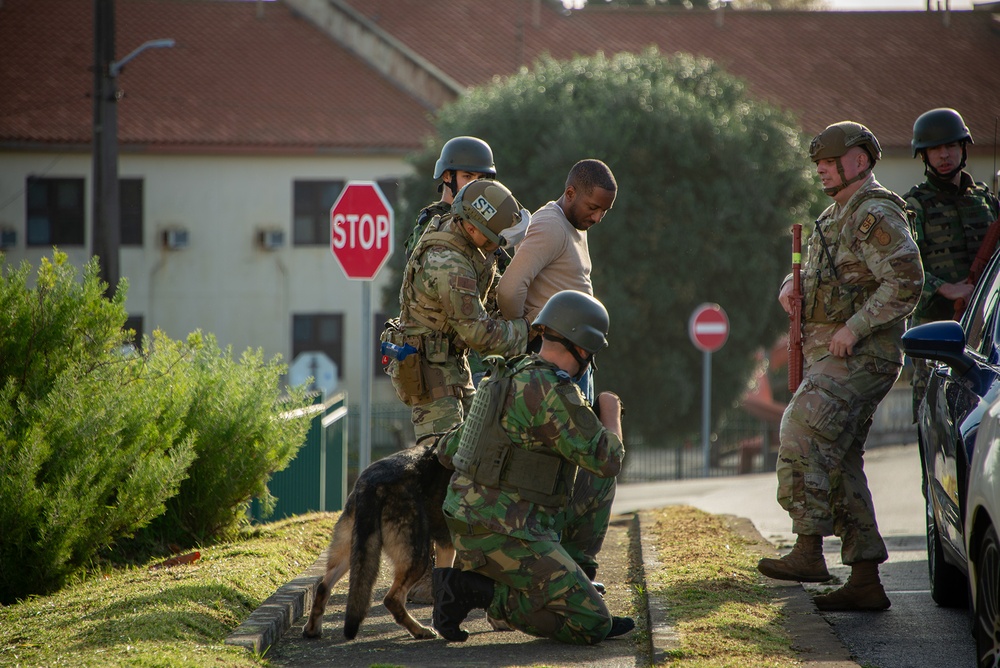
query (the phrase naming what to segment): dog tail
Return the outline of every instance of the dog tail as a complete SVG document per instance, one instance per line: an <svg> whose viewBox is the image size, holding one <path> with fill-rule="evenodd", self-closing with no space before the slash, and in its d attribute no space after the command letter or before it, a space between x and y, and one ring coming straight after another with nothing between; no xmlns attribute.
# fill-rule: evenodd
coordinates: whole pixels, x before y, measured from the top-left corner
<svg viewBox="0 0 1000 668"><path fill-rule="evenodd" d="M372 487L367 487L356 500L358 512L355 513L350 560L349 590L345 616L344 635L349 640L355 638L361 624L367 615L372 599L372 593L379 574L382 547L381 524L381 503Z"/></svg>

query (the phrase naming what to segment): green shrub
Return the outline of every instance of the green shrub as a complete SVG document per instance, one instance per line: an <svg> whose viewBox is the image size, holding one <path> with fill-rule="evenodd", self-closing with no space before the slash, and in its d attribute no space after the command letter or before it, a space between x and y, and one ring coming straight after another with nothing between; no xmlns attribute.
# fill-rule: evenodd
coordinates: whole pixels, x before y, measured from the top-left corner
<svg viewBox="0 0 1000 668"><path fill-rule="evenodd" d="M9 603L28 595L53 591L122 535L129 534L163 512L166 499L175 494L194 455L193 442L181 434L189 401L170 392L168 379L151 371L141 357L123 354L126 286L123 282L114 300L105 300L96 262L87 264L82 281L63 253L58 252L40 264L34 288L28 285L30 268L26 262L16 269L4 268L0 297L0 533L0 602Z"/></svg>
<svg viewBox="0 0 1000 668"><path fill-rule="evenodd" d="M144 538L184 545L201 544L230 535L246 521L248 505L253 498L259 499L265 515L273 510L275 501L266 484L274 473L286 467L304 442L309 423L307 418L283 419L281 413L305 406L308 402L302 390L295 391L291 399L279 395L279 380L285 369L277 357L265 363L261 350L246 350L238 362L233 359L231 349L220 350L213 335L194 332L185 344L174 343L161 334L154 335L150 360L154 367L174 365L175 391L182 389L191 397L191 406L184 418L184 434L194 436L196 457L177 495L166 503L167 511L142 532ZM179 354L183 356L184 364L173 363Z"/></svg>
<svg viewBox="0 0 1000 668"><path fill-rule="evenodd" d="M271 475L288 464L304 441L308 419L283 419L282 413L307 405L303 391L284 401L279 396L279 379L284 370L278 358L265 363L261 351L247 351L235 362L229 349L220 350L213 336L196 332L180 343L156 331L141 355L125 345L132 333L123 331L127 285L123 280L114 299L106 299L96 260L87 264L81 278L64 253L56 252L41 262L32 287L28 262L13 269L0 257L0 524L0 605L58 589L72 576L117 546L120 553L156 542L202 543L226 536L245 521L248 503L256 496L267 513L275 502L266 485Z"/></svg>

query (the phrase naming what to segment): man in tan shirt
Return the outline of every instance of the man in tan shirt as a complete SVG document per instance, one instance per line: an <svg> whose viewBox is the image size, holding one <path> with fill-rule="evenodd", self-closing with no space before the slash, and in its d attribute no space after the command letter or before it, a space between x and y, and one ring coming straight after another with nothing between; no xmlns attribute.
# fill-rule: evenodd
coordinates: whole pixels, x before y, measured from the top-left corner
<svg viewBox="0 0 1000 668"><path fill-rule="evenodd" d="M564 192L557 201L551 201L532 214L525 237L517 247L515 255L500 280L497 289L498 306L506 319L525 317L531 322L551 296L560 291L570 289L594 295L591 279L591 261L587 239L587 230L599 222L612 207L618 187L611 171L601 160L585 159L575 164L569 172Z"/></svg>

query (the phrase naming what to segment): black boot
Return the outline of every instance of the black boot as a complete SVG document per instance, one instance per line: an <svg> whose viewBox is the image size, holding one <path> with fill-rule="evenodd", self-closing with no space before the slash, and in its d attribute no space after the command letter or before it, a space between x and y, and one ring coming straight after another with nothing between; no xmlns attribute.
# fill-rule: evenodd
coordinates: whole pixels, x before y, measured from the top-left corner
<svg viewBox="0 0 1000 668"><path fill-rule="evenodd" d="M465 642L470 634L459 627L472 609L487 609L494 597L494 581L478 573L451 568L434 568L433 575L434 608L432 617L435 630L447 641Z"/></svg>
<svg viewBox="0 0 1000 668"><path fill-rule="evenodd" d="M629 617L618 617L616 616L612 618L612 627L606 638L616 637L627 633L635 628L635 624L633 619Z"/></svg>

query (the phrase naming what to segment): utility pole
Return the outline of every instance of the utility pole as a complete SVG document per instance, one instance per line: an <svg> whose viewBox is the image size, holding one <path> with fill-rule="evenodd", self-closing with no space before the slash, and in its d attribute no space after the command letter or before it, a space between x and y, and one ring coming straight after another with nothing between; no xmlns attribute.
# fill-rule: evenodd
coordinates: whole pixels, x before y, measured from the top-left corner
<svg viewBox="0 0 1000 668"><path fill-rule="evenodd" d="M92 187L92 254L99 258L101 279L107 283L106 296L114 297L119 279L120 210L118 167L117 118L117 82L111 70L115 52L115 29L114 0L94 0L94 108Z"/></svg>
<svg viewBox="0 0 1000 668"><path fill-rule="evenodd" d="M115 25L114 0L94 0L94 102L92 192L92 255L98 256L100 264L100 278L107 283L106 294L109 298L114 296L120 276L120 246L121 230L118 168L117 103L120 98L117 78L125 64L149 48L167 48L175 46L175 40L168 38L147 41L120 60L115 61Z"/></svg>

